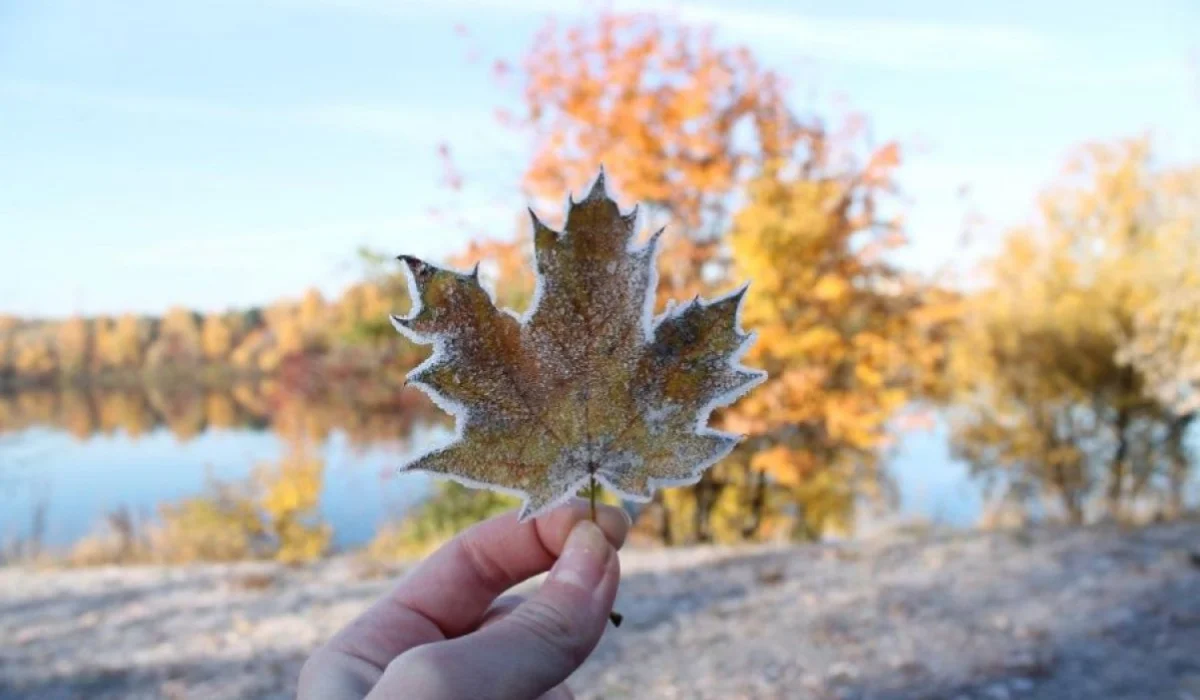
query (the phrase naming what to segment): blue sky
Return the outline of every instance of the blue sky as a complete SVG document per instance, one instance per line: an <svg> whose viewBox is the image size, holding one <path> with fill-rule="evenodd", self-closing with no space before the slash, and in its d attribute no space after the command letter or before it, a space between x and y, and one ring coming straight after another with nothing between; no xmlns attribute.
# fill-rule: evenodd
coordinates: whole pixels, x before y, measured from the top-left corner
<svg viewBox="0 0 1200 700"><path fill-rule="evenodd" d="M276 0L185 3L11 0L0 8L0 312L45 315L162 310L175 303L210 311L298 295L311 284L333 294L354 277L356 246L438 257L463 245L469 233L429 215L430 208L452 208L476 230L509 237L525 203L515 187L525 147L493 122L493 110L508 97L492 83L486 60L470 60L472 46L489 56L517 58L549 13L579 15L572 3L547 0ZM795 105L832 109L841 99L870 117L876 141L895 138L911 146L900 175L913 247L902 260L922 270L964 264L992 242L985 234L965 255L955 247L966 207L956 193L963 184L992 232L1028 217L1038 188L1054 176L1072 145L1152 131L1163 154L1178 161L1200 158L1200 5L1192 0L1125 2L763 2L665 2L657 6L689 21L716 25L719 40L748 44L765 63L792 76ZM436 144L450 139L468 177L468 191L455 197L440 186ZM458 22L470 29L469 41L454 34Z"/></svg>

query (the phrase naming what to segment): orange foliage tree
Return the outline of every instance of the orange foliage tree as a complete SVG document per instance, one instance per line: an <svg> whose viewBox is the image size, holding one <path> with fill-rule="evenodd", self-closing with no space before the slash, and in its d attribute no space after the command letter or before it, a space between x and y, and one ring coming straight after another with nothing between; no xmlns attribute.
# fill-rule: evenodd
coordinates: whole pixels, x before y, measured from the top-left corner
<svg viewBox="0 0 1200 700"><path fill-rule="evenodd" d="M859 131L849 128L833 134L818 116L800 116L788 105L784 78L760 65L747 49L718 46L711 31L681 25L654 15L605 13L570 27L545 26L520 64L521 113L501 113L504 122L531 135L533 155L522 182L534 202L560 201L564 191L580 192L601 163L622 198L638 202L647 228L669 227L660 261L660 300L728 291L731 279L753 278L745 322L762 336L748 360L772 372L768 384L723 415L726 422L755 436L746 449L708 473L694 488L669 491L660 499L658 535L665 539L734 539L763 531L772 497L802 506L791 532L813 536L839 524L849 528L856 493L854 476L875 473L891 418L938 364L949 306L928 304L931 291L887 265L887 252L906 243L898 219L878 215L880 200L890 193L901 150L893 142L876 149L862 148ZM489 252L511 269L518 243L472 247L457 260L465 266Z"/></svg>
<svg viewBox="0 0 1200 700"><path fill-rule="evenodd" d="M783 78L759 65L748 50L719 48L709 31L672 23L650 14L609 14L559 33L551 22L538 34L524 62L523 114L513 121L532 133L534 154L523 179L530 195L558 202L566 190L579 191L602 163L623 197L640 203L648 227L671 226L660 260L660 300L703 292L706 279L720 263L718 247L728 225L730 208L743 185L774 161L788 158L809 128L802 125L785 103Z"/></svg>

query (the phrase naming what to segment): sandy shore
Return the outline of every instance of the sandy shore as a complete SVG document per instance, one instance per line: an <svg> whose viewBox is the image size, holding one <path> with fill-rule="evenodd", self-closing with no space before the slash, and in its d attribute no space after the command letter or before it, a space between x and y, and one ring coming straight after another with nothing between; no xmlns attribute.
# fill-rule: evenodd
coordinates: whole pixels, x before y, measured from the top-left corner
<svg viewBox="0 0 1200 700"><path fill-rule="evenodd" d="M580 698L907 698L1200 700L1200 524L1190 522L1125 532L1112 527L1003 533L950 534L815 546L629 551L622 555L624 574L618 607L626 616L626 625L609 631L594 656L570 681ZM64 571L0 570L0 698L182 698L291 697L299 668L309 650L386 589L389 576L368 576L350 556L297 570L259 563L222 566L110 568Z"/></svg>

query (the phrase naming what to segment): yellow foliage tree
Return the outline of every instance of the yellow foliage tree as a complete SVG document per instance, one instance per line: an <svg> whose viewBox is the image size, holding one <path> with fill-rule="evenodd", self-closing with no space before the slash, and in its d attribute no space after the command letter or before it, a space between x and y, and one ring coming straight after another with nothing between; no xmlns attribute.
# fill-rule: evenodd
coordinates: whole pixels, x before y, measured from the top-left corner
<svg viewBox="0 0 1200 700"><path fill-rule="evenodd" d="M92 336L89 322L80 316L74 316L57 326L55 344L58 357L58 368L61 373L67 375L78 375L86 370L92 353Z"/></svg>
<svg viewBox="0 0 1200 700"><path fill-rule="evenodd" d="M43 335L36 335L18 339L15 343L14 369L19 374L35 378L48 376L57 370L57 362L51 341Z"/></svg>
<svg viewBox="0 0 1200 700"><path fill-rule="evenodd" d="M233 331L220 314L212 314L205 317L201 329L201 344L204 355L209 362L221 362L227 360L234 343Z"/></svg>
<svg viewBox="0 0 1200 700"><path fill-rule="evenodd" d="M276 465L261 467L257 473L261 491L259 503L264 516L265 530L273 540L274 558L281 562L296 563L318 559L327 550L332 534L331 528L317 519L316 512L323 486L324 462L314 457L303 447L293 446L288 455Z"/></svg>
<svg viewBox="0 0 1200 700"><path fill-rule="evenodd" d="M160 507L162 526L151 534L151 552L155 558L176 562L233 560L267 557L286 563L302 563L324 556L332 536L331 526L320 521L317 509L323 485L324 464L301 446L293 444L287 455L277 463L260 465L249 480L226 483L210 478L206 493Z"/></svg>
<svg viewBox="0 0 1200 700"><path fill-rule="evenodd" d="M19 321L16 317L9 315L0 315L0 377L15 370L15 363L16 331L19 325Z"/></svg>
<svg viewBox="0 0 1200 700"><path fill-rule="evenodd" d="M729 424L752 435L750 466L777 484L792 490L804 510L797 524L799 534L813 537L827 530L849 527L853 498L876 484L881 449L887 442L890 419L912 398L926 367L931 367L942 357L934 326L920 315L930 304L925 286L907 278L886 262L886 251L905 243L897 222L875 219L876 200L888 184L888 173L898 160L897 148L888 145L868 158L868 167L839 174L819 159L763 176L750 186L746 204L735 217L731 241L738 277L753 279L744 305L743 322L759 334L746 362L767 369L770 379L726 414Z"/></svg>
<svg viewBox="0 0 1200 700"><path fill-rule="evenodd" d="M1200 333L1196 314L1186 308L1197 296L1196 253L1200 196L1195 169L1164 169L1154 165L1148 140L1085 147L1069 164L1061 182L1043 195L1040 218L1031 226L1011 231L1001 252L989 262L989 285L968 299L961 337L956 340L951 367L955 385L953 437L957 451L980 472L1008 487L1011 494L1053 495L1064 518L1080 523L1098 509L1120 519L1129 505L1144 503L1159 475L1169 470L1176 504L1187 462L1183 440L1196 411L1190 340Z"/></svg>
<svg viewBox="0 0 1200 700"><path fill-rule="evenodd" d="M162 526L151 533L151 550L156 558L173 563L185 563L197 561L232 561L252 558L260 554L261 542L267 534L255 501L235 485L226 484L210 478L207 493L170 504L165 504L158 508Z"/></svg>
<svg viewBox="0 0 1200 700"><path fill-rule="evenodd" d="M195 365L203 356L200 327L195 313L183 307L172 307L159 322L157 337L147 349L144 358L146 366L155 370L177 366Z"/></svg>
<svg viewBox="0 0 1200 700"><path fill-rule="evenodd" d="M15 343L13 337L9 334L0 333L0 377L6 374L14 369L14 349Z"/></svg>
<svg viewBox="0 0 1200 700"><path fill-rule="evenodd" d="M142 324L134 314L125 314L116 320L111 349L112 366L130 368L140 366L144 358L143 352L148 333L143 330Z"/></svg>

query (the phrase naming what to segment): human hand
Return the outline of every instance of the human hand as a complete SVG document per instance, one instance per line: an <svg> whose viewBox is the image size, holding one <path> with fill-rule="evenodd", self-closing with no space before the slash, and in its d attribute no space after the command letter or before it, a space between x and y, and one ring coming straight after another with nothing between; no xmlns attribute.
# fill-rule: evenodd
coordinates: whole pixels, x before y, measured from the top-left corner
<svg viewBox="0 0 1200 700"><path fill-rule="evenodd" d="M590 521L587 502L575 501L540 518L519 525L511 512L473 526L436 551L403 578L396 587L309 656L299 677L299 700L343 700L367 698L412 698L422 700L473 698L519 699L545 697L558 699L574 697L563 682L592 652L604 631L619 583L619 562L615 549L622 545L631 522L620 508L598 506L595 525ZM549 576L529 600L516 596L498 597L511 587L549 569Z"/></svg>

